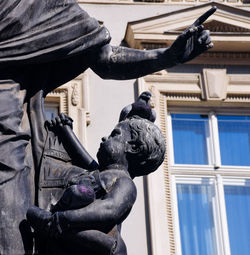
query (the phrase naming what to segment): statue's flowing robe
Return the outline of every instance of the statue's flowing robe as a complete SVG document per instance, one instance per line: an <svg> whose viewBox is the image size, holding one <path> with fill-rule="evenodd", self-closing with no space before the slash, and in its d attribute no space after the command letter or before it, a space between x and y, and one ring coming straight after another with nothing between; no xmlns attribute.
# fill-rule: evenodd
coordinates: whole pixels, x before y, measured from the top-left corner
<svg viewBox="0 0 250 255"><path fill-rule="evenodd" d="M99 25L98 21L91 17L79 7L75 0L0 0L0 7L0 142L0 199L1 203L0 220L0 254L7 255L14 255L25 254L24 250L31 252L32 248L31 234L25 218L26 212L30 205L39 200L35 184L39 179L39 164L46 132L43 127L43 99L46 93L84 71L88 66L88 52L109 42L110 38L106 28Z"/></svg>
<svg viewBox="0 0 250 255"><path fill-rule="evenodd" d="M0 5L0 66L24 61L33 62L46 62L64 58L73 54L77 54L82 51L105 43L110 39L107 29L99 24L97 20L91 17L79 7L75 0L1 0Z"/></svg>

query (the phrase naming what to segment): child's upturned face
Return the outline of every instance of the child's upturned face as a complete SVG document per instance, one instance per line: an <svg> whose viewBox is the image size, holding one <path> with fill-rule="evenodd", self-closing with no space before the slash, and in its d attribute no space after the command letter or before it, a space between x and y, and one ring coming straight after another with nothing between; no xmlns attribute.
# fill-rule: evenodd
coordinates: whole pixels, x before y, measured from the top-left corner
<svg viewBox="0 0 250 255"><path fill-rule="evenodd" d="M126 122L120 122L114 129L111 133L109 137L103 137L97 155L98 160L101 167L105 167L114 164L126 165L127 164L126 155L125 151L127 142L131 140L131 134L129 124Z"/></svg>

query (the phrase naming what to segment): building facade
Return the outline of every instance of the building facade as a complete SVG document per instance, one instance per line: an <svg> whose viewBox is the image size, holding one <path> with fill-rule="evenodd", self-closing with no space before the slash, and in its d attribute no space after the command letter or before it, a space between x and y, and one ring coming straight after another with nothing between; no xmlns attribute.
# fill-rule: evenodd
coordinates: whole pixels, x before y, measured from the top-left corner
<svg viewBox="0 0 250 255"><path fill-rule="evenodd" d="M250 221L248 217L250 210L250 2L246 0L231 0L214 2L185 0L157 1L79 0L80 6L106 26L110 31L112 38L111 45L121 45L141 49L150 49L169 46L180 33L203 13L213 6L217 6L217 11L203 24L210 32L215 47L188 63L134 80L123 81L103 80L89 70L70 82L50 93L46 100L48 118L61 111L70 115L74 120L74 131L91 154L95 156L102 136L109 134L113 127L117 123L121 109L132 102L142 91L149 90L153 95L153 105L157 113L156 124L160 126L165 136L167 151L165 161L158 171L144 178L135 179L138 190L138 199L130 215L123 224L122 233L128 248L128 255L175 255L237 255L250 254Z"/></svg>

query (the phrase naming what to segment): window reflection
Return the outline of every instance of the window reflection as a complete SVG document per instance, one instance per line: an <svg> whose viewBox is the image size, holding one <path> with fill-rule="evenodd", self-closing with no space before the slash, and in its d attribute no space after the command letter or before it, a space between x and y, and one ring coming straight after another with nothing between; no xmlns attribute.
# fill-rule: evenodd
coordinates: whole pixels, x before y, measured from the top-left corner
<svg viewBox="0 0 250 255"><path fill-rule="evenodd" d="M58 103L50 102L45 102L44 108L45 110L45 118L46 120L50 120L56 117L57 115L58 117L59 111L59 105Z"/></svg>
<svg viewBox="0 0 250 255"><path fill-rule="evenodd" d="M214 185L208 184L177 184L177 194L178 204L179 220L180 230L182 249L182 255L216 255L217 253L215 232L214 215L214 200L215 196Z"/></svg>
<svg viewBox="0 0 250 255"><path fill-rule="evenodd" d="M222 165L245 166L250 166L250 116L225 116L219 115L218 117L219 138L221 155L221 159Z"/></svg>
<svg viewBox="0 0 250 255"><path fill-rule="evenodd" d="M173 135L174 155L174 160L176 164L208 164L208 151L207 140L209 135L208 122L208 115L183 114L172 114L172 131Z"/></svg>

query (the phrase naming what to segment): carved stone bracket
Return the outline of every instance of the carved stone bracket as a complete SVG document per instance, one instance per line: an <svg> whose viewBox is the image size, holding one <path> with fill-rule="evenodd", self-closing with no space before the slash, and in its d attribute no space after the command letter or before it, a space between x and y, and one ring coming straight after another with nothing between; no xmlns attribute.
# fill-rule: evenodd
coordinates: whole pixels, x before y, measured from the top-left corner
<svg viewBox="0 0 250 255"><path fill-rule="evenodd" d="M84 73L79 76L73 80L63 85L47 95L45 102L56 103L59 105L59 112L63 112L70 116L74 121L73 125L74 131L77 136L82 143L86 146L86 128L90 123L89 101L88 80L88 74Z"/></svg>
<svg viewBox="0 0 250 255"><path fill-rule="evenodd" d="M79 87L77 83L74 83L71 85L72 89L71 102L73 106L77 106L78 105L80 100L79 90L78 86Z"/></svg>
<svg viewBox="0 0 250 255"><path fill-rule="evenodd" d="M203 69L203 73L202 78L203 78L202 87L202 98L205 100L222 100L226 98L227 88L228 82L228 78L226 73L226 69Z"/></svg>

